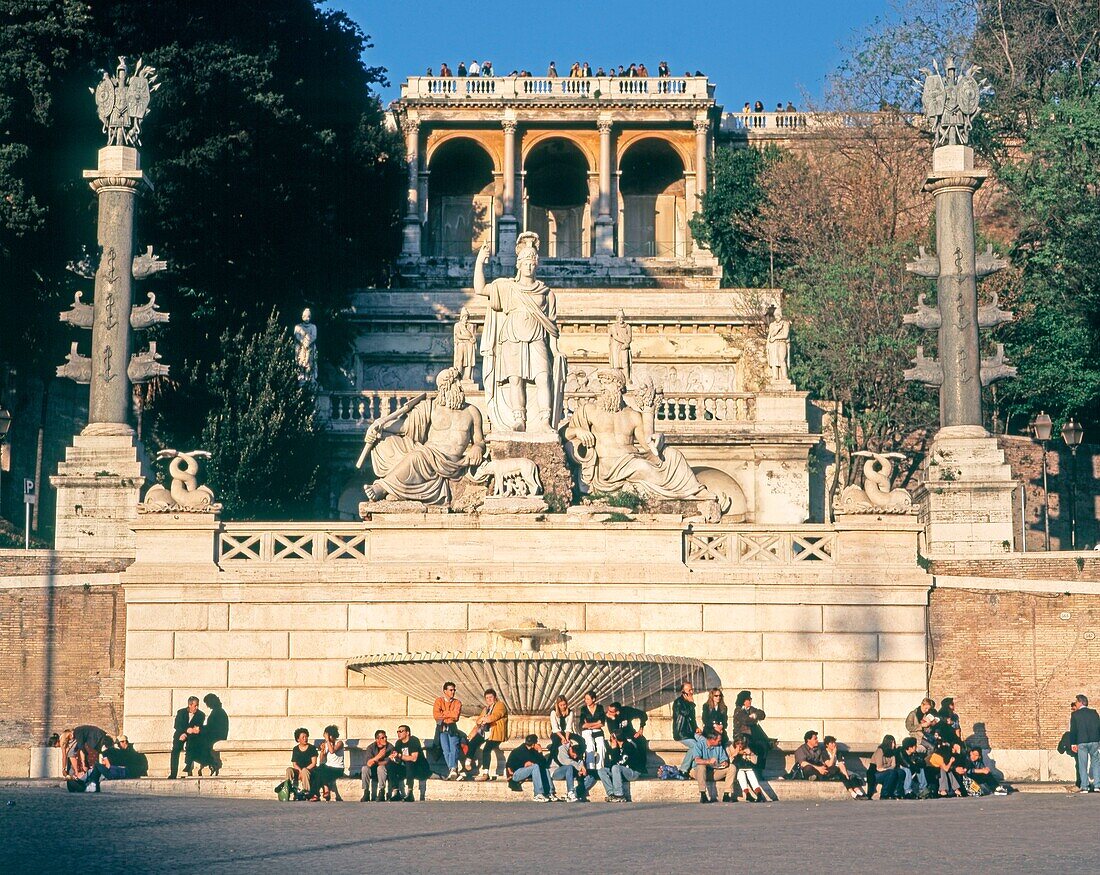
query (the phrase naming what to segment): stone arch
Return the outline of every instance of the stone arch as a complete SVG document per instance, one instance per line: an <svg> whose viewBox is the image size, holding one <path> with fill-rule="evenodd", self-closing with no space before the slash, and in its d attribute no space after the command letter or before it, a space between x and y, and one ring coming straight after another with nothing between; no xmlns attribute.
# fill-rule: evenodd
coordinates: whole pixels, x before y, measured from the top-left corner
<svg viewBox="0 0 1100 875"><path fill-rule="evenodd" d="M552 258L585 258L590 254L591 202L589 179L592 165L582 147L569 137L541 137L536 144L525 150L524 165L525 228L539 234L542 241L542 255Z"/></svg>
<svg viewBox="0 0 1100 875"><path fill-rule="evenodd" d="M687 225L688 216L685 175L690 164L674 143L665 138L647 136L635 139L622 150L619 160L619 186L622 229L622 251L626 257L647 257L672 258L686 256L689 239Z"/></svg>
<svg viewBox="0 0 1100 875"><path fill-rule="evenodd" d="M493 155L477 140L469 136L454 135L434 144L428 155L428 199L427 252L439 256L470 256L485 242L492 239L495 216L496 178L497 166Z"/></svg>

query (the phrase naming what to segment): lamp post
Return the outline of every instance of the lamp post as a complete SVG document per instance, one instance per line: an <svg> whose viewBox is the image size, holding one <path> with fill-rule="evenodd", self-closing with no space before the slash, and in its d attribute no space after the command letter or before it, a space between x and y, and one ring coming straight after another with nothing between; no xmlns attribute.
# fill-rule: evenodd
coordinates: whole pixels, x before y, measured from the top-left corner
<svg viewBox="0 0 1100 875"><path fill-rule="evenodd" d="M1040 442L1042 451L1043 493L1045 549L1050 552L1049 509L1047 453L1047 441L1051 438L1052 428L1052 419L1042 410L1033 420L1032 427L1034 438Z"/></svg>
<svg viewBox="0 0 1100 875"><path fill-rule="evenodd" d="M1083 427L1071 417L1063 426L1061 431L1063 439L1071 451L1070 481L1071 493L1071 549L1076 550L1076 455L1077 450L1083 440Z"/></svg>

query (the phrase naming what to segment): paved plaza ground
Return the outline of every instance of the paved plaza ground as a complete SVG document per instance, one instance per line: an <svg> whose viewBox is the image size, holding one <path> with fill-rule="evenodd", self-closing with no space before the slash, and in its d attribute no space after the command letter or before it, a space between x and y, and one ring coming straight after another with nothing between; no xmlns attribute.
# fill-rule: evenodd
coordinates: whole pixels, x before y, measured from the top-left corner
<svg viewBox="0 0 1100 875"><path fill-rule="evenodd" d="M606 873L725 872L904 872L948 868L968 872L1082 872L1097 871L1100 795L1027 794L971 800L854 803L849 801L750 805L426 803L404 804L283 804L258 800L114 795L69 795L57 789L1 788L0 793L0 837L4 872L76 872L327 873L529 873L582 871Z"/></svg>

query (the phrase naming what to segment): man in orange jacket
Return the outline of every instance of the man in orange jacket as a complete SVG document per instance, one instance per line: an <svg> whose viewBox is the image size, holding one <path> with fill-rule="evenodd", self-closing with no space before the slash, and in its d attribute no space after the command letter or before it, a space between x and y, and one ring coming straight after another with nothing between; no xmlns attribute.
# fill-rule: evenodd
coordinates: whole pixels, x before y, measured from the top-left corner
<svg viewBox="0 0 1100 875"><path fill-rule="evenodd" d="M455 780L458 776L457 764L460 744L457 724L461 714L461 702L455 697L456 687L454 682L449 681L444 684L442 695L436 699L433 708L433 717L436 722L436 740L442 751L448 770L447 780Z"/></svg>

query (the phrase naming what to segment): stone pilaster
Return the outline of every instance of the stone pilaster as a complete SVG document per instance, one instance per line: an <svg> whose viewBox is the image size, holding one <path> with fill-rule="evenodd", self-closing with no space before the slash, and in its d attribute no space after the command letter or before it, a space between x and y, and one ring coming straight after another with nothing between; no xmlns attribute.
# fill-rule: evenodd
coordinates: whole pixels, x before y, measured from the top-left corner
<svg viewBox="0 0 1100 875"><path fill-rule="evenodd" d="M612 186L612 122L610 117L601 117L597 123L600 138L598 214L595 223L595 256L610 259L614 254L614 220L611 214Z"/></svg>
<svg viewBox="0 0 1100 875"><path fill-rule="evenodd" d="M499 230L498 251L502 267L508 272L515 268L515 247L518 234L518 221L516 217L515 195L516 181L516 141L517 123L514 117L503 119L502 126L504 136L503 187L503 213L499 222Z"/></svg>
<svg viewBox="0 0 1100 875"><path fill-rule="evenodd" d="M418 121L413 119L405 119L402 126L406 139L406 156L408 180L407 187L407 204L406 213L403 223L403 237L402 258L418 258L421 254L421 227L418 202L419 198L419 175L420 169L419 146L419 136L420 126Z"/></svg>

